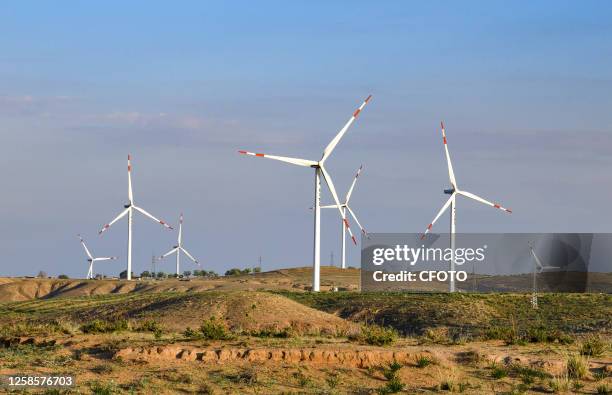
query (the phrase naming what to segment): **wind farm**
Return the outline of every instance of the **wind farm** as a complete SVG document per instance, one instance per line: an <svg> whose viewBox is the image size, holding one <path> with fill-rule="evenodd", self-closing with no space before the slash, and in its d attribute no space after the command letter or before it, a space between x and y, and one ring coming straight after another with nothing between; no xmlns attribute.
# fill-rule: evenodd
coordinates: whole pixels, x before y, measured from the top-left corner
<svg viewBox="0 0 612 395"><path fill-rule="evenodd" d="M612 233L607 209L612 191L612 55L612 3L606 2L350 2L77 2L65 8L51 2L20 1L3 4L0 65L0 178L3 184L0 199L0 394L187 395L322 395L463 394L473 395L612 394Z"/></svg>

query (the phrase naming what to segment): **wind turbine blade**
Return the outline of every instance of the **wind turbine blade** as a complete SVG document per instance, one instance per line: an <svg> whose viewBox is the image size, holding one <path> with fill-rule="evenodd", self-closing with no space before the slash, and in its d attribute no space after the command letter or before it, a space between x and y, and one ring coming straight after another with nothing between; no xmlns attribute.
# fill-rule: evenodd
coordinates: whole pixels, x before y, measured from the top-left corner
<svg viewBox="0 0 612 395"><path fill-rule="evenodd" d="M443 136L443 140L447 162L449 176L450 182L453 188L457 190L457 185L453 169L447 144L447 140L445 132L445 128L443 122L441 122L441 128Z"/></svg>
<svg viewBox="0 0 612 395"><path fill-rule="evenodd" d="M363 165L361 165L358 170L356 174L349 190L346 197L345 204L348 204L354 188L358 178L363 168Z"/></svg>
<svg viewBox="0 0 612 395"><path fill-rule="evenodd" d="M132 155L128 154L128 168L127 166L128 172L128 198L130 203L133 203L133 193L132 189L131 172L132 167L131 166L131 156Z"/></svg>
<svg viewBox="0 0 612 395"><path fill-rule="evenodd" d="M180 247L181 251L185 253L195 264L198 264L198 262L187 250L182 247Z"/></svg>
<svg viewBox="0 0 612 395"><path fill-rule="evenodd" d="M93 261L102 261L111 260L115 260L118 258L116 257L97 257L99 258L94 258Z"/></svg>
<svg viewBox="0 0 612 395"><path fill-rule="evenodd" d="M347 131L354 121L355 121L362 110L369 101L373 95L369 95L357 110L353 114L349 120L324 150L323 155L320 161L322 163L326 162L325 161L331 154L343 136Z"/></svg>
<svg viewBox="0 0 612 395"><path fill-rule="evenodd" d="M342 210L342 206L339 202L338 196L331 177L330 175L323 166L319 166L328 187L330 191L338 209L341 217L350 235L352 240L355 245L357 244L356 240L351 231L349 223L344 214Z"/></svg>
<svg viewBox="0 0 612 395"><path fill-rule="evenodd" d="M179 219L179 227L178 238L179 246L181 245L182 239L182 231L183 217L183 213L181 213Z"/></svg>
<svg viewBox="0 0 612 395"><path fill-rule="evenodd" d="M180 248L177 247L173 248L169 251L161 256L160 259L162 259L170 255L171 255L176 252L177 253L178 253L178 249Z"/></svg>
<svg viewBox="0 0 612 395"><path fill-rule="evenodd" d="M93 259L93 257L86 245L83 238L79 235L76 236L78 236L83 247L87 255L90 259Z"/></svg>
<svg viewBox="0 0 612 395"><path fill-rule="evenodd" d="M109 228L116 222L128 213L130 209L130 206L123 211L109 223L103 226L101 230L100 229L99 234L101 234Z"/></svg>
<svg viewBox="0 0 612 395"><path fill-rule="evenodd" d="M240 150L239 153L241 154L254 156L267 158L284 162L292 164L307 167L317 166L317 162L303 159L287 157L271 155L260 153L256 153Z"/></svg>
<svg viewBox="0 0 612 395"><path fill-rule="evenodd" d="M144 215L159 223L168 229L174 229L170 225L163 221L158 219L143 209L137 206L131 206L135 209Z"/></svg>
<svg viewBox="0 0 612 395"><path fill-rule="evenodd" d="M366 231L360 223L357 217L351 208L347 205L346 207L349 212L361 230L364 235L368 235Z"/></svg>
<svg viewBox="0 0 612 395"><path fill-rule="evenodd" d="M324 205L319 207L322 209L327 208L336 208L339 206L335 205ZM312 207L311 208L312 210Z"/></svg>
<svg viewBox="0 0 612 395"><path fill-rule="evenodd" d="M493 207L507 212L512 214L512 210L503 207L498 204L490 202L476 195L469 192L463 191L457 191L459 194L469 198L473 199L482 203Z"/></svg>
<svg viewBox="0 0 612 395"><path fill-rule="evenodd" d="M455 193L453 193L447 201L442 207L433 220L428 226L425 231L421 238L422 239L424 239L426 234L429 233L433 226L439 218L448 208L452 202L455 198Z"/></svg>
<svg viewBox="0 0 612 395"><path fill-rule="evenodd" d="M530 247L530 251L536 263L537 268L541 270L543 269L543 267L542 263L532 247Z"/></svg>

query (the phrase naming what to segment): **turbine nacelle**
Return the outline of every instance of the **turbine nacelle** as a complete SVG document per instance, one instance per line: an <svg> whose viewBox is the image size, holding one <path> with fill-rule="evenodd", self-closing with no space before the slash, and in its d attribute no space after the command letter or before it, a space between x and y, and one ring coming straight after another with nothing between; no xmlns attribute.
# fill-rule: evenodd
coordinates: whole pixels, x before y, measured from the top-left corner
<svg viewBox="0 0 612 395"><path fill-rule="evenodd" d="M131 207L133 205L131 204L133 203L129 202L125 204L124 203L124 208L126 208L126 209Z"/></svg>
<svg viewBox="0 0 612 395"><path fill-rule="evenodd" d="M371 98L370 94L359 107L354 112L348 121L325 148L320 160L318 161L272 155L262 153L250 152L243 150L238 151L240 154L267 158L296 165L315 169L315 200L314 221L315 227L313 245L313 279L312 290L318 293L320 286L320 222L319 218L320 186L320 176L324 179L333 198L333 207L338 209L341 217L346 228L351 236L354 243L357 244L356 240L353 235L340 202L330 175L323 165L332 153L339 142Z"/></svg>
<svg viewBox="0 0 612 395"><path fill-rule="evenodd" d="M456 192L456 189L455 188L451 188L449 189L444 189L444 194L451 195Z"/></svg>

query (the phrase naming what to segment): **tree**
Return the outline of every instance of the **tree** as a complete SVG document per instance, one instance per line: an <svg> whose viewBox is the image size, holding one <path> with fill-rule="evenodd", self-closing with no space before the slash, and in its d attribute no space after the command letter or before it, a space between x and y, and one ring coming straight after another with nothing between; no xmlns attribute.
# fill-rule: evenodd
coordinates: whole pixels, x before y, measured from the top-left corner
<svg viewBox="0 0 612 395"><path fill-rule="evenodd" d="M143 271L140 276L143 278L149 278L151 277L151 273L148 271Z"/></svg>
<svg viewBox="0 0 612 395"><path fill-rule="evenodd" d="M158 279L166 278L167 276L164 272L160 271L159 273L158 271L156 275Z"/></svg>
<svg viewBox="0 0 612 395"><path fill-rule="evenodd" d="M234 276L242 274L242 272L240 269L236 268L231 268L233 269L230 269L225 272L225 276Z"/></svg>
<svg viewBox="0 0 612 395"><path fill-rule="evenodd" d="M255 273L259 273L261 272L261 268L259 267L255 267L254 269L253 267L253 272Z"/></svg>
<svg viewBox="0 0 612 395"><path fill-rule="evenodd" d="M190 277L192 274L192 272L190 271L184 271L183 274L185 277Z"/></svg>
<svg viewBox="0 0 612 395"><path fill-rule="evenodd" d="M125 270L121 272L119 276L121 280L122 279L126 279L127 277L127 270ZM134 277L134 273L132 271L131 273L131 277Z"/></svg>
<svg viewBox="0 0 612 395"><path fill-rule="evenodd" d="M64 274L60 274L58 277L58 279L69 279L69 276Z"/></svg>

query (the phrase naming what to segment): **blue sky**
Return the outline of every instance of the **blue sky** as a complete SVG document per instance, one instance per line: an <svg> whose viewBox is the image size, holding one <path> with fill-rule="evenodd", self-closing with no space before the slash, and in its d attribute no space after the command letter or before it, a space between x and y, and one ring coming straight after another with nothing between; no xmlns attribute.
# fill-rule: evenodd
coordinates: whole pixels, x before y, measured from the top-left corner
<svg viewBox="0 0 612 395"><path fill-rule="evenodd" d="M119 255L120 261L95 268L110 275L124 269L126 222L119 223L100 238L96 230L115 216L127 198L126 154L133 153L135 203L174 224L181 210L185 213L185 245L207 268L222 271L230 267L255 264L262 254L265 269L311 264L312 237L312 171L237 154L238 148L315 159L363 99L371 92L373 99L327 163L340 193L344 194L359 164L366 167L352 202L366 228L374 232L421 232L443 203L447 178L438 125L444 118L458 181L463 188L515 209L511 216L462 200L458 209L458 230L469 232L610 232L606 209L612 192L611 159L612 5L605 1L471 2L246 2L121 2L56 4L24 1L4 4L0 12L0 119L2 196L0 242L4 255L1 275L35 274L40 268L51 274L85 275L86 269L76 235L82 232L97 255ZM142 218L135 219L134 271L148 270L151 254L161 254L173 244L176 235ZM323 213L323 262L333 249L338 263L339 226L335 212ZM350 263L358 265L358 248L349 253ZM170 272L174 266L168 260L163 269ZM437 230L446 231L444 218Z"/></svg>

